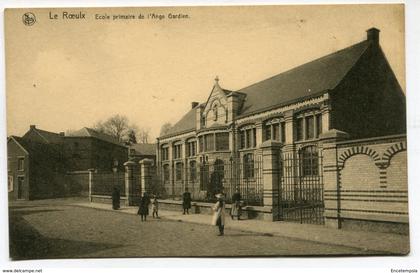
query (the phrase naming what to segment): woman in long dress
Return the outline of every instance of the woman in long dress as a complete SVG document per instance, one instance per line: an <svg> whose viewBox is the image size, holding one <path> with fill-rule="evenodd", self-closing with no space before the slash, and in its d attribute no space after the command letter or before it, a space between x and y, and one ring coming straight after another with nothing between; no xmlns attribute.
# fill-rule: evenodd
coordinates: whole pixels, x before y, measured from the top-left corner
<svg viewBox="0 0 420 273"><path fill-rule="evenodd" d="M218 226L219 232L218 236L222 236L224 235L225 215L225 202L223 194L218 194L216 195L217 201L213 208L214 213L213 216L212 221L212 225Z"/></svg>

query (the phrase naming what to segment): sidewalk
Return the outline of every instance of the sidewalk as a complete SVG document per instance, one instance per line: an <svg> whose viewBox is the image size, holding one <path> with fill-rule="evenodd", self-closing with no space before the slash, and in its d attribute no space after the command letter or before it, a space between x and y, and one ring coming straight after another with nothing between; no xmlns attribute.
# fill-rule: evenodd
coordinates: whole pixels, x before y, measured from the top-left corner
<svg viewBox="0 0 420 273"><path fill-rule="evenodd" d="M389 233L384 233L360 231L352 231L329 228L324 226L293 223L287 222L271 222L259 220L232 220L227 215L226 220L225 228L257 233L268 234L274 236L279 236L327 244L351 247L367 250L383 252L396 255L403 255L409 253L409 236ZM184 215L179 211L159 210L159 215L161 219L193 223L210 225L211 221L211 215L203 214L194 214ZM73 203L72 205L90 208L113 211L110 204L92 203ZM121 209L114 212L120 213L137 214L137 207L121 207Z"/></svg>

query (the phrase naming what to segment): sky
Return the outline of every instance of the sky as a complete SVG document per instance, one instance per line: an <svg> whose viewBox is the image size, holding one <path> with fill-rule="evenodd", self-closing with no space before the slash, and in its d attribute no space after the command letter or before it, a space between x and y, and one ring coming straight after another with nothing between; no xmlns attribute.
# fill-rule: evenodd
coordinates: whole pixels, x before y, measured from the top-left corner
<svg viewBox="0 0 420 273"><path fill-rule="evenodd" d="M7 135L23 135L32 123L47 131L58 132L90 127L99 120L104 120L115 114L126 115L132 123L140 127L150 128L152 138L158 137L161 126L166 122L175 123L190 109L192 101L205 102L210 93L216 76L220 78L219 85L230 90L236 90L366 39L366 30L373 26L380 29L380 44L401 86L405 91L404 50L404 10L402 5L375 5L307 6L290 6L180 7L175 8L41 9L7 10L5 16ZM165 20L154 19L112 20L112 15L146 15L152 13L166 15ZM74 13L84 12L87 19L78 20L62 19L62 11ZM22 14L29 11L36 15L36 22L31 26L23 25ZM168 19L168 13L189 15L183 19ZM94 20L96 15L110 15L111 20ZM58 14L58 19L49 19L51 14Z"/></svg>

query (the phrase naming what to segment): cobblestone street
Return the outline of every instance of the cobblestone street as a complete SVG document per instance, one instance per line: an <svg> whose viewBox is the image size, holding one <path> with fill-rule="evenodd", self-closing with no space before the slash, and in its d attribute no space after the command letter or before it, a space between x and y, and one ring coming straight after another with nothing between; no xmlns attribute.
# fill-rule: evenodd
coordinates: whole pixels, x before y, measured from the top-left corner
<svg viewBox="0 0 420 273"><path fill-rule="evenodd" d="M54 201L49 203L43 202L23 202L10 205L10 254L13 259L74 258L83 257L135 257L158 256L244 256L257 255L264 256L317 255L321 253L335 255L366 255L379 253L355 248L332 245L287 238L269 234L239 231L226 228L225 237L218 237L215 226L181 222L170 220L164 218L157 220L150 217L147 222L143 222L135 215L73 206L69 203Z"/></svg>

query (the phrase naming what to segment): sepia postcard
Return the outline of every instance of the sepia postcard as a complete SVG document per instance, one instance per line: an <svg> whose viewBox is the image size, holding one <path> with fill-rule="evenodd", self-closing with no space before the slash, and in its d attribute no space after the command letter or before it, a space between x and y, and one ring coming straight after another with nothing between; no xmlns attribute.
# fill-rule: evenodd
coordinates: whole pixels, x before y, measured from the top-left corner
<svg viewBox="0 0 420 273"><path fill-rule="evenodd" d="M77 8L11 8L4 11L5 41L7 126L9 256L11 260L103 258L185 257L379 256L406 255L410 252L407 163L404 4L353 4L346 5L181 6L173 7Z"/></svg>

